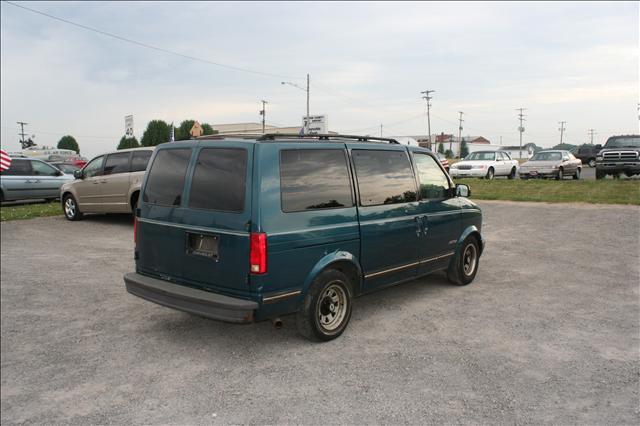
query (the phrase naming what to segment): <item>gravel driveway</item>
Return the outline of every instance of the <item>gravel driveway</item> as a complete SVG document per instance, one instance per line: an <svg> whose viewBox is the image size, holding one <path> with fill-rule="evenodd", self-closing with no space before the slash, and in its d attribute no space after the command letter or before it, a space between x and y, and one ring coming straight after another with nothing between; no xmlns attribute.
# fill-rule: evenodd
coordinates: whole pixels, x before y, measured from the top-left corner
<svg viewBox="0 0 640 426"><path fill-rule="evenodd" d="M103 215L72 224L59 217L1 223L1 423L325 423L476 423L639 424L640 375L640 237L640 207L483 202L487 247L475 282L467 287L451 287L441 274L356 299L351 323L342 338L323 344L312 344L296 335L293 318L285 318L285 328L277 330L269 323L240 326L219 323L160 307L127 294L121 276L133 268L131 217Z"/></svg>

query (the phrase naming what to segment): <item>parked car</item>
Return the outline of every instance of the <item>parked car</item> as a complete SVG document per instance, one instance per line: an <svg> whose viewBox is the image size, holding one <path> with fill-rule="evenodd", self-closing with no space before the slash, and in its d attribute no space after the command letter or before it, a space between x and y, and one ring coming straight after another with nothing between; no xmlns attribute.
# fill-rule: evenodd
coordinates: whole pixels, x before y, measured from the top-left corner
<svg viewBox="0 0 640 426"><path fill-rule="evenodd" d="M454 185L433 153L420 147L400 145L393 139L333 135L311 136L266 135L256 139L229 139L189 141L158 145L145 178L134 228L136 270L124 276L127 292L158 304L222 321L241 323L277 318L295 312L299 332L310 339L329 340L340 336L350 320L353 297L444 269L452 283L462 286L473 282L484 245L481 231L482 211L466 197L470 192L467 185Z"/></svg>
<svg viewBox="0 0 640 426"><path fill-rule="evenodd" d="M477 151L470 154L460 161L452 165L449 172L452 177L474 177L492 179L496 176L506 176L510 179L515 179L519 165L518 160L513 160L508 153L499 151Z"/></svg>
<svg viewBox="0 0 640 426"><path fill-rule="evenodd" d="M13 157L8 169L0 172L1 201L9 201L33 199L38 199L53 200L59 197L60 193L60 187L65 183L73 179L73 177L65 174L58 169L40 160L34 159Z"/></svg>
<svg viewBox="0 0 640 426"><path fill-rule="evenodd" d="M60 195L63 211L67 219L73 221L82 219L84 213L123 213L132 212L138 201L143 176L150 158L153 152L153 147L120 150L96 157L89 162L80 170L74 172L75 180L67 183L60 188Z"/></svg>
<svg viewBox="0 0 640 426"><path fill-rule="evenodd" d="M559 150L543 150L533 155L528 161L521 165L519 173L521 179L538 178L554 178L561 181L565 176L572 176L576 180L580 179L582 167L582 161L574 157L569 151Z"/></svg>
<svg viewBox="0 0 640 426"><path fill-rule="evenodd" d="M620 174L624 174L629 177L640 174L640 135L631 135L627 136L615 136L608 138L604 147L598 146L603 149L599 153L596 159L596 179L601 179L608 175L612 175L617 178Z"/></svg>
<svg viewBox="0 0 640 426"><path fill-rule="evenodd" d="M590 167L596 167L596 159L598 152L602 149L592 145L585 145L580 147L572 153L577 158L581 160L582 164L586 164Z"/></svg>
<svg viewBox="0 0 640 426"><path fill-rule="evenodd" d="M75 171L79 170L82 168L73 164L65 163L53 162L48 163L60 170L65 174L74 175Z"/></svg>

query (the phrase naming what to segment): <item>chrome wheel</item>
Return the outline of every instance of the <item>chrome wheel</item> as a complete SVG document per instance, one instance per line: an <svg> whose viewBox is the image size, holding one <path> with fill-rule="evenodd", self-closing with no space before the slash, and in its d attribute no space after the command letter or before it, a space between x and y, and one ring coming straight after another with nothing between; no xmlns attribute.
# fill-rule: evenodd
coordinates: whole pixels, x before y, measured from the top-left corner
<svg viewBox="0 0 640 426"><path fill-rule="evenodd" d="M597 167L596 166L596 162L595 159L590 159L588 163L589 166L593 168Z"/></svg>
<svg viewBox="0 0 640 426"><path fill-rule="evenodd" d="M477 263L477 252L476 248L474 244L468 244L463 253L463 271L464 275L468 277L472 275L475 271Z"/></svg>
<svg viewBox="0 0 640 426"><path fill-rule="evenodd" d="M65 201L64 206L65 215L69 218L73 218L75 217L77 208L75 202L72 197L68 197Z"/></svg>
<svg viewBox="0 0 640 426"><path fill-rule="evenodd" d="M333 331L340 327L344 319L348 309L348 298L342 286L335 282L328 285L321 296L318 299L316 310L320 327L324 330L329 331Z"/></svg>

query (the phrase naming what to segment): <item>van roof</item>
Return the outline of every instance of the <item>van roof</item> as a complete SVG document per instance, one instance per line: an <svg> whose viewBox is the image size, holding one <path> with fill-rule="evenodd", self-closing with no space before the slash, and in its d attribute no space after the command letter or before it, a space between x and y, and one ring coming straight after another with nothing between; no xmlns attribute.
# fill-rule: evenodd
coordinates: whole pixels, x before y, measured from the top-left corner
<svg viewBox="0 0 640 426"><path fill-rule="evenodd" d="M349 142L362 142L377 143L400 144L396 139L357 135L326 134L308 135L271 133L273 134L245 135L209 135L200 137L195 140L224 140L245 141L257 143L274 142L338 142L342 143Z"/></svg>

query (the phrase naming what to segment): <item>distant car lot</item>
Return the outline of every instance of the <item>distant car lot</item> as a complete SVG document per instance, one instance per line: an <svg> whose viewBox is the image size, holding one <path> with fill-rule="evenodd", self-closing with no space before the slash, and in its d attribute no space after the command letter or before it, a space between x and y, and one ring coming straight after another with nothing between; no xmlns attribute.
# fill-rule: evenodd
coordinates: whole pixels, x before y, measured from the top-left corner
<svg viewBox="0 0 640 426"><path fill-rule="evenodd" d="M328 418L333 423L521 423L636 424L640 420L637 405L639 395L638 352L640 331L638 297L640 208L617 206L577 206L479 201L484 210L487 245L475 283L459 289L439 275L356 299L350 329L339 339L319 346L297 336L292 319L284 317L285 327L277 331L269 322L240 326L218 323L143 302L126 294L121 276L133 268L131 216L126 215L92 216L74 224L61 217L1 223L1 313L2 423L311 423ZM65 245L41 244L65 235ZM576 232L576 227L592 229L590 233ZM615 232L602 225L616 222ZM572 243L568 246L562 236L571 235Z"/></svg>

